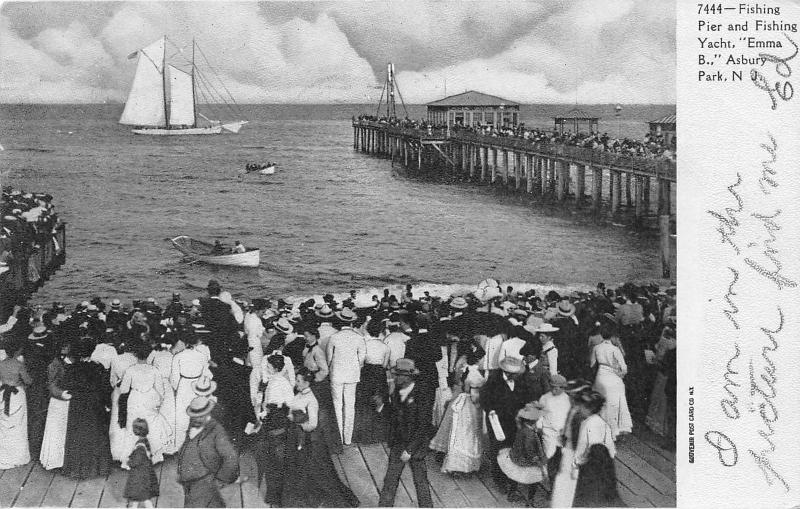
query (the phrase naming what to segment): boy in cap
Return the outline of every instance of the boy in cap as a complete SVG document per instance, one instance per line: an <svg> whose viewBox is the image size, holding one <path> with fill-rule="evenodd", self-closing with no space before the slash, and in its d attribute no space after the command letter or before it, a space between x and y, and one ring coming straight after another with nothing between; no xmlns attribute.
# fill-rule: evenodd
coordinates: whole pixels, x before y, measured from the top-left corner
<svg viewBox="0 0 800 509"><path fill-rule="evenodd" d="M571 402L569 396L565 391L567 383L566 378L557 374L551 377L551 390L540 397L538 402L542 412L541 417L537 423L542 432L542 439L544 452L548 460L548 470L552 479L560 463L562 442L562 437L565 433L566 422L571 408Z"/></svg>

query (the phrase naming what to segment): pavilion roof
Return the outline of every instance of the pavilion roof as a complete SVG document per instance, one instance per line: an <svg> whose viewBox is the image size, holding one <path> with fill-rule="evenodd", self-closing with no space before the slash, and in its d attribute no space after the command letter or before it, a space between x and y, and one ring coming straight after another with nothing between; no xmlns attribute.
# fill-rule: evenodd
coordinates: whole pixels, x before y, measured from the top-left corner
<svg viewBox="0 0 800 509"><path fill-rule="evenodd" d="M656 120L649 121L650 124L675 124L676 122L676 114L670 114Z"/></svg>
<svg viewBox="0 0 800 509"><path fill-rule="evenodd" d="M590 114L583 110L576 107L561 115L555 116L554 118L556 121L561 120L597 120L600 118Z"/></svg>
<svg viewBox="0 0 800 509"><path fill-rule="evenodd" d="M466 106L518 106L520 104L503 98L471 90L462 93L446 97L442 99L428 103L427 106L445 107Z"/></svg>

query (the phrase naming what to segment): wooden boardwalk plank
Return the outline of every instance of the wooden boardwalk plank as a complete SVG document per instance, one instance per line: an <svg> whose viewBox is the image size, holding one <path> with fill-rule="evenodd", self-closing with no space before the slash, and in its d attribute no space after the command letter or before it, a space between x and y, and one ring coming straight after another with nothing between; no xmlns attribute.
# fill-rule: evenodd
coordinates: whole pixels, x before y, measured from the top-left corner
<svg viewBox="0 0 800 509"><path fill-rule="evenodd" d="M625 449L638 456L665 475L675 484L676 478L676 472L675 463L669 460L661 454L654 453L652 447L642 442L636 435L627 435L618 449Z"/></svg>
<svg viewBox="0 0 800 509"><path fill-rule="evenodd" d="M615 464L618 481L626 486L631 492L644 498L656 507L674 507L676 503L675 498L662 494L643 480L634 472L620 461L616 461Z"/></svg>
<svg viewBox="0 0 800 509"><path fill-rule="evenodd" d="M78 482L62 475L55 473L51 482L47 490L41 505L45 507L69 507L77 488Z"/></svg>
<svg viewBox="0 0 800 509"><path fill-rule="evenodd" d="M97 477L79 481L73 498L70 507L93 508L98 507L106 481L106 477Z"/></svg>
<svg viewBox="0 0 800 509"><path fill-rule="evenodd" d="M340 456L341 463L349 486L362 503L362 506L371 507L377 507L378 501L378 492L368 469L360 452L356 446L346 446Z"/></svg>
<svg viewBox="0 0 800 509"><path fill-rule="evenodd" d="M649 447L654 454L659 455L666 459L673 464L676 462L675 451L662 448L663 437L661 437L642 424L636 423L635 422L633 434L641 442Z"/></svg>
<svg viewBox="0 0 800 509"><path fill-rule="evenodd" d="M432 491L441 502L443 507L470 507L471 503L463 493L456 483L452 476L442 472L440 466L435 460L431 454L426 459L428 470L428 477L430 486Z"/></svg>
<svg viewBox="0 0 800 509"><path fill-rule="evenodd" d="M478 477L477 473L473 473L467 477L457 478L454 481L460 490L469 501L471 507L491 507L497 505L497 500Z"/></svg>
<svg viewBox="0 0 800 509"><path fill-rule="evenodd" d="M617 452L616 459L628 467L647 483L662 494L674 497L676 496L675 482L642 459L625 448L620 448Z"/></svg>
<svg viewBox="0 0 800 509"><path fill-rule="evenodd" d="M32 462L33 466L31 471L20 491L17 499L14 504L15 507L36 507L40 506L54 477L53 471L47 471L37 462Z"/></svg>
<svg viewBox="0 0 800 509"><path fill-rule="evenodd" d="M160 492L157 503L158 507L183 507L184 495L183 490L177 479L177 462L175 457L167 457L163 463L161 474L159 481L159 488Z"/></svg>
<svg viewBox="0 0 800 509"><path fill-rule="evenodd" d="M28 464L10 469L5 470L2 478L0 478L0 506L5 507L11 507L20 494L21 489L32 470L34 463L30 461Z"/></svg>
<svg viewBox="0 0 800 509"><path fill-rule="evenodd" d="M99 503L99 507L124 507L127 501L124 496L124 491L128 476L128 471L115 466L108 477ZM156 466L156 472L160 466Z"/></svg>
<svg viewBox="0 0 800 509"><path fill-rule="evenodd" d="M618 482L617 484L620 497L626 505L628 507L654 507L652 503L645 498L632 492L628 487L623 484Z"/></svg>

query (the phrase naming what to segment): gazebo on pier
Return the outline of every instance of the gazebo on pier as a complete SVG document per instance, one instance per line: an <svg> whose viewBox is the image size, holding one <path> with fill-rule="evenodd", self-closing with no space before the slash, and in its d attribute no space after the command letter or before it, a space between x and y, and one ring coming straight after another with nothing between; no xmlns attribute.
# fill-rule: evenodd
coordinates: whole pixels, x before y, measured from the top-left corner
<svg viewBox="0 0 800 509"><path fill-rule="evenodd" d="M676 133L676 114L671 114L649 122L650 134L653 136L663 135L667 145L671 145Z"/></svg>
<svg viewBox="0 0 800 509"><path fill-rule="evenodd" d="M562 115L554 117L555 128L560 134L564 133L565 126L573 128L573 133L578 133L582 124L585 124L591 133L596 133L598 129L598 125L599 117L592 116L588 113L576 107L570 110Z"/></svg>

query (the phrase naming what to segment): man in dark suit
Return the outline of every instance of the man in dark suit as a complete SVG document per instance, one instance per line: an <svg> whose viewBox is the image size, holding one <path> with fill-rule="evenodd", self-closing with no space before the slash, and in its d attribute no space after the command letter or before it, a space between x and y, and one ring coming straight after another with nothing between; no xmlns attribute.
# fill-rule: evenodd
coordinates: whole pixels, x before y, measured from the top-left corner
<svg viewBox="0 0 800 509"><path fill-rule="evenodd" d="M499 490L505 493L516 486L500 469L497 462L497 455L501 448L512 446L516 433L516 418L518 411L534 398L532 391L522 376L525 371L525 366L522 360L512 357L507 357L499 362L500 370L491 373L486 383L481 390L480 399L487 416L487 427L490 440L489 451L493 467L492 472L493 478ZM496 415L504 436L499 436L495 431L491 421L492 411Z"/></svg>
<svg viewBox="0 0 800 509"><path fill-rule="evenodd" d="M427 476L427 468L425 459L428 447L430 418L430 414L426 415L414 382L415 378L419 373L412 359L398 359L395 367L391 370L394 376L396 390L391 399L391 425L388 441L390 448L387 470L380 496L379 507L393 507L397 488L406 463L410 463L417 495L419 507L433 507Z"/></svg>
<svg viewBox="0 0 800 509"><path fill-rule="evenodd" d="M210 280L207 287L208 297L201 299L201 313L205 326L211 333L207 344L211 354L212 361L217 362L223 359L232 339L236 334L238 326L230 306L220 300L221 286L216 280Z"/></svg>
<svg viewBox="0 0 800 509"><path fill-rule="evenodd" d="M214 400L200 396L192 401L186 411L190 418L190 425L186 439L177 455L177 467L178 481L184 488L184 507L226 507L219 491L220 487L238 480L239 472L239 456L222 426L210 416L215 404Z"/></svg>

